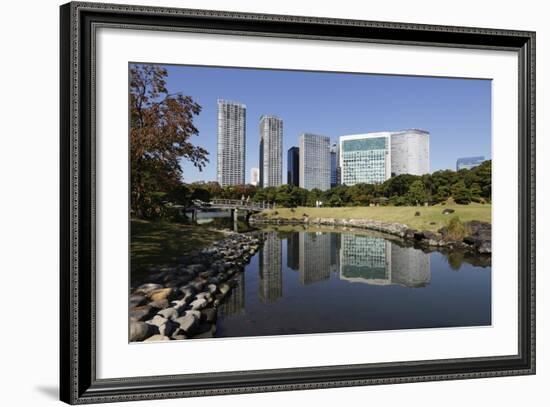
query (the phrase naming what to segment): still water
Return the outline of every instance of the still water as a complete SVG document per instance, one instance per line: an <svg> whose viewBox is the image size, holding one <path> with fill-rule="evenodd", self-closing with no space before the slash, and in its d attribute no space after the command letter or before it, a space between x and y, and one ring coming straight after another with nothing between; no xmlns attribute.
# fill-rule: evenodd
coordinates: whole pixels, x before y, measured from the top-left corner
<svg viewBox="0 0 550 407"><path fill-rule="evenodd" d="M491 274L490 259L483 262L465 260L460 256L448 256L438 252L427 253L367 232L317 232L305 231L267 232L265 244L237 278L238 285L220 309L216 337L252 336L446 327L491 325Z"/></svg>

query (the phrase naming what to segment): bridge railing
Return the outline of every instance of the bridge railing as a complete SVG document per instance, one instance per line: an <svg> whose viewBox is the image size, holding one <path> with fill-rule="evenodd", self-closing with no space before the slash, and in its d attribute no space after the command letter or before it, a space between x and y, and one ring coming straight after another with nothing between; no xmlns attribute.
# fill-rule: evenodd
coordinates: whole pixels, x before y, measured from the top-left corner
<svg viewBox="0 0 550 407"><path fill-rule="evenodd" d="M214 199L207 203L205 203L207 207L209 203L209 206L221 206L237 208L248 208L256 210L272 209L275 208L275 204L271 204L268 202L256 202L244 200L224 199Z"/></svg>

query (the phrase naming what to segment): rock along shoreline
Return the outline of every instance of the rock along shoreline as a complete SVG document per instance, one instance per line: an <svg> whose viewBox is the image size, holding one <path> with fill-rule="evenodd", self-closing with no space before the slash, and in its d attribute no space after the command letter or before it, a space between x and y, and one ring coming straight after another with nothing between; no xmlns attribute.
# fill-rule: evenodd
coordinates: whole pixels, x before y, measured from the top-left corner
<svg viewBox="0 0 550 407"><path fill-rule="evenodd" d="M364 229L371 230L395 236L415 243L421 246L428 247L436 247L452 249L459 249L485 255L491 255L491 224L487 222L477 221L464 222L464 226L469 232L468 236L461 240L455 240L450 237L446 227L441 228L438 232L424 231L413 229L404 224L387 222L365 219L316 218L312 217L292 218L293 219L279 218L268 218L256 215L251 217L250 222L256 224L294 225L315 226L331 226Z"/></svg>
<svg viewBox="0 0 550 407"><path fill-rule="evenodd" d="M129 300L129 342L146 342L176 340L192 338L213 338L216 331L216 321L219 307L238 284L236 276L243 272L244 267L261 247L263 240L261 233L254 232L245 234L229 233L227 237L206 248L190 254L180 259L180 264L173 267L153 268L145 283L131 289Z"/></svg>

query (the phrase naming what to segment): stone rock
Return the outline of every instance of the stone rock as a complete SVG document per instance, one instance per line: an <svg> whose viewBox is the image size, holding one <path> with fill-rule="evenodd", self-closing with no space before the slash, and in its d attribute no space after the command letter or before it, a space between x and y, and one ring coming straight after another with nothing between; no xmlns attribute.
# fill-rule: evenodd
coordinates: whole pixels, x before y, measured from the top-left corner
<svg viewBox="0 0 550 407"><path fill-rule="evenodd" d="M445 208L442 212L443 215L446 215L451 214L455 212L455 210L450 208Z"/></svg>
<svg viewBox="0 0 550 407"><path fill-rule="evenodd" d="M199 310L203 308L207 305L208 301L204 298L197 298L189 304L189 305L192 310Z"/></svg>
<svg viewBox="0 0 550 407"><path fill-rule="evenodd" d="M132 342L145 340L151 333L148 325L144 322L136 322L132 321L130 324L129 340Z"/></svg>
<svg viewBox="0 0 550 407"><path fill-rule="evenodd" d="M157 313L157 315L159 315L167 319L174 319L178 317L179 316L179 312L174 308L165 308Z"/></svg>
<svg viewBox="0 0 550 407"><path fill-rule="evenodd" d="M146 303L147 299L145 296L137 294L131 294L129 298L129 307L132 308L143 305Z"/></svg>
<svg viewBox="0 0 550 407"><path fill-rule="evenodd" d="M171 339L168 337L163 335L157 334L158 335L154 335L146 339L144 342L149 342L164 341L168 341Z"/></svg>
<svg viewBox="0 0 550 407"><path fill-rule="evenodd" d="M186 269L192 273L192 274L196 275L201 272L205 270L206 270L206 266L202 264L198 263L200 264L191 264L186 266Z"/></svg>
<svg viewBox="0 0 550 407"><path fill-rule="evenodd" d="M490 240L486 240L481 243L478 249L479 253L484 254L490 254L491 252L491 242Z"/></svg>
<svg viewBox="0 0 550 407"><path fill-rule="evenodd" d="M173 334L178 330L179 326L178 324L171 320L167 320L165 323L159 326L159 333L162 335L170 337Z"/></svg>
<svg viewBox="0 0 550 407"><path fill-rule="evenodd" d="M186 297L190 296L194 296L196 292L196 289L189 285L185 285L185 286L179 288L179 291Z"/></svg>
<svg viewBox="0 0 550 407"><path fill-rule="evenodd" d="M198 291L202 291L203 287L204 287L205 283L204 281L193 281L188 284L197 292Z"/></svg>
<svg viewBox="0 0 550 407"><path fill-rule="evenodd" d="M209 284L207 287L208 291L213 294L214 293L217 291L217 286L214 284Z"/></svg>
<svg viewBox="0 0 550 407"><path fill-rule="evenodd" d="M217 310L214 308L206 308L202 310L201 311L201 320L205 322L212 323L216 321L217 315Z"/></svg>
<svg viewBox="0 0 550 407"><path fill-rule="evenodd" d="M205 323L201 323L197 329L197 332L193 335L193 339L200 339L213 338L216 332L216 325L214 324Z"/></svg>
<svg viewBox="0 0 550 407"><path fill-rule="evenodd" d="M404 233L404 237L408 239L414 239L415 237L415 233L418 231L415 229L406 229Z"/></svg>
<svg viewBox="0 0 550 407"><path fill-rule="evenodd" d="M153 301L167 300L168 301L172 299L176 291L172 288L164 288L162 289L154 290L149 294L149 298Z"/></svg>
<svg viewBox="0 0 550 407"><path fill-rule="evenodd" d="M147 283L140 286L136 289L134 293L137 294L141 294L147 296L153 291L163 288L162 285L158 284L151 283Z"/></svg>
<svg viewBox="0 0 550 407"><path fill-rule="evenodd" d="M186 333L192 333L193 331L196 327L198 323L198 319L195 315L191 314L185 314L184 316L180 317L175 320L176 323L179 324L179 328L180 330L185 332Z"/></svg>
<svg viewBox="0 0 550 407"><path fill-rule="evenodd" d="M169 304L168 300L165 299L165 300L152 301L148 303L148 305L159 310L169 307L170 304Z"/></svg>
<svg viewBox="0 0 550 407"><path fill-rule="evenodd" d="M415 216L421 216L421 213L418 211L416 211L414 215Z"/></svg>
<svg viewBox="0 0 550 407"><path fill-rule="evenodd" d="M231 289L231 286L229 284L225 283L224 283L219 286L219 291L224 295L228 293Z"/></svg>
<svg viewBox="0 0 550 407"><path fill-rule="evenodd" d="M187 310L186 312L185 310L185 315L193 315L198 321L201 317L201 312L197 310Z"/></svg>
<svg viewBox="0 0 550 407"><path fill-rule="evenodd" d="M137 306L129 310L129 316L132 321L144 321L149 319L156 313L156 309L148 305Z"/></svg>
<svg viewBox="0 0 550 407"><path fill-rule="evenodd" d="M168 321L168 319L162 316L157 314L149 321L149 323L158 327L159 327Z"/></svg>
<svg viewBox="0 0 550 407"><path fill-rule="evenodd" d="M175 340L184 340L188 338L186 335L179 334L177 335L172 335L172 339Z"/></svg>

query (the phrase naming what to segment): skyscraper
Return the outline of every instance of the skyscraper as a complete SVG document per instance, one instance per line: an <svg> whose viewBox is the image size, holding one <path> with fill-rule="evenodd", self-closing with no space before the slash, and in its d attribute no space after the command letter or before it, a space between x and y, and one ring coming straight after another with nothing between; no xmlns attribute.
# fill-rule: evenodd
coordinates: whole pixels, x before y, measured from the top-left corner
<svg viewBox="0 0 550 407"><path fill-rule="evenodd" d="M390 132L381 132L379 133L372 133L342 136L340 138L340 155L341 183L348 186L363 183L371 184L376 183L381 183L390 178L391 174L391 163Z"/></svg>
<svg viewBox="0 0 550 407"><path fill-rule="evenodd" d="M456 163L456 170L458 171L462 169L471 169L479 165L484 161L484 157L482 156L476 156L478 157L473 157L459 158Z"/></svg>
<svg viewBox="0 0 550 407"><path fill-rule="evenodd" d="M222 100L218 100L218 131L217 154L217 179L219 184L223 187L230 185L243 185L245 182L245 145L246 123L246 106L240 103Z"/></svg>
<svg viewBox="0 0 550 407"><path fill-rule="evenodd" d="M382 132L343 136L340 137L340 183L350 186L359 183L381 183L393 176L402 174L421 175L429 173L429 132L416 129L394 132Z"/></svg>
<svg viewBox="0 0 550 407"><path fill-rule="evenodd" d="M300 137L300 155L299 159L300 179L300 187L310 190L316 188L323 191L330 188L330 141L329 137L307 133L303 133Z"/></svg>
<svg viewBox="0 0 550 407"><path fill-rule="evenodd" d="M268 115L263 115L260 119L260 124L259 128L260 136L260 185L263 187L276 187L282 185L282 171L283 121L279 117Z"/></svg>
<svg viewBox="0 0 550 407"><path fill-rule="evenodd" d="M251 170L250 174L251 178L250 184L254 186L258 186L259 184L260 171L259 168L255 167L254 166Z"/></svg>
<svg viewBox="0 0 550 407"><path fill-rule="evenodd" d="M338 144L332 144L330 151L330 166L331 164L330 173L330 187L332 188L339 185L339 173Z"/></svg>
<svg viewBox="0 0 550 407"><path fill-rule="evenodd" d="M423 175L429 173L429 132L417 129L410 129L391 133L391 171L392 175L408 174L415 175Z"/></svg>
<svg viewBox="0 0 550 407"><path fill-rule="evenodd" d="M294 146L289 149L287 153L287 185L300 186L300 173L299 162L300 152L299 148Z"/></svg>

